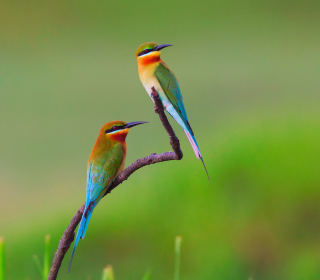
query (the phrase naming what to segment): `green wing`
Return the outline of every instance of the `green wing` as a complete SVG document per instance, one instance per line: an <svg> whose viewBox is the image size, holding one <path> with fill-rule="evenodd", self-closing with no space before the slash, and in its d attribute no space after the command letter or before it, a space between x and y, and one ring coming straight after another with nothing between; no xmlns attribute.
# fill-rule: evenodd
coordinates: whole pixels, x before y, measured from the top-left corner
<svg viewBox="0 0 320 280"><path fill-rule="evenodd" d="M183 100L178 82L175 76L171 70L163 63L160 62L159 66L157 67L155 71L155 75L163 90L169 100L185 124L190 130L193 133L188 121L187 114L184 105Z"/></svg>
<svg viewBox="0 0 320 280"><path fill-rule="evenodd" d="M124 158L124 151L122 145L116 142L112 147L110 147L109 151L93 162L89 164L88 170L87 181L87 201L93 201L97 200L97 202L103 197L105 189L107 189L114 179L121 165Z"/></svg>

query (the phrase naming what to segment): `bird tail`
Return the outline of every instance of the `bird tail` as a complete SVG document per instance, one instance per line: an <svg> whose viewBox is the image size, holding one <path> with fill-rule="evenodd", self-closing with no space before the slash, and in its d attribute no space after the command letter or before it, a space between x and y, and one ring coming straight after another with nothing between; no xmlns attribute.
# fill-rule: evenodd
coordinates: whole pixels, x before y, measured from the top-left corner
<svg viewBox="0 0 320 280"><path fill-rule="evenodd" d="M92 207L92 204L89 204L85 209L82 216L78 230L75 241L73 249L69 263L68 270L67 274L68 273L70 272L72 262L77 245L80 239L83 239L85 235L92 213L94 207Z"/></svg>
<svg viewBox="0 0 320 280"><path fill-rule="evenodd" d="M92 213L94 206L93 208L91 204L90 203L86 214L86 216L84 222L84 227L81 234L80 238L83 239L85 236L88 226Z"/></svg>
<svg viewBox="0 0 320 280"><path fill-rule="evenodd" d="M199 148L199 147L193 134L186 130L184 130L185 133L192 147L197 158L200 158L202 162L208 177L208 178L210 182L210 178L205 164Z"/></svg>

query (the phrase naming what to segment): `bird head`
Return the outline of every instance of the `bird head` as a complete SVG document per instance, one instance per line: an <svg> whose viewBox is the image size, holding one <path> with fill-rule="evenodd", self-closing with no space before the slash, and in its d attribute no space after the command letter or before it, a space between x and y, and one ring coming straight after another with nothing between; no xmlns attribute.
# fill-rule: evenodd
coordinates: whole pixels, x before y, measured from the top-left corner
<svg viewBox="0 0 320 280"><path fill-rule="evenodd" d="M127 123L123 121L114 121L106 123L100 130L100 135L105 135L106 138L112 141L121 142L121 143L125 142L125 140L130 128L140 124L146 123L148 122L139 121L141 122L135 122Z"/></svg>
<svg viewBox="0 0 320 280"><path fill-rule="evenodd" d="M160 54L161 54L160 50L169 46L173 46L174 45L166 44L158 45L157 43L151 42L150 42L142 44L137 50L136 55L138 61L148 59L160 59Z"/></svg>

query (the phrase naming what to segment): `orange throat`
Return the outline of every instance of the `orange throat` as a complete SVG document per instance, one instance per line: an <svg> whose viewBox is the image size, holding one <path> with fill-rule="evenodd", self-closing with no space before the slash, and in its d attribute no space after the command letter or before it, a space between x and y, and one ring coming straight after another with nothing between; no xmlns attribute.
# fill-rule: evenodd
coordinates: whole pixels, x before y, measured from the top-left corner
<svg viewBox="0 0 320 280"><path fill-rule="evenodd" d="M116 132L109 135L109 138L113 141L120 142L118 143L125 144L125 142L127 135L129 131L129 129L123 129L125 130L121 130Z"/></svg>
<svg viewBox="0 0 320 280"><path fill-rule="evenodd" d="M160 53L158 50L147 55L142 56L137 58L139 66L140 66L144 67L149 65L155 63L159 62L161 60L160 57Z"/></svg>

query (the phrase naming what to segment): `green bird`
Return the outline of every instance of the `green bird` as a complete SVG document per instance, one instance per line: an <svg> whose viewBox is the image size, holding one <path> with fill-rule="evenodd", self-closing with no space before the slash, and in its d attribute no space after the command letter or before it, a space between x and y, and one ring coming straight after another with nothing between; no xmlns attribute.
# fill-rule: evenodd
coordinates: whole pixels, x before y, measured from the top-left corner
<svg viewBox="0 0 320 280"><path fill-rule="evenodd" d="M90 155L87 166L87 178L86 201L85 207L79 226L69 264L68 271L69 274L74 254L79 240L84 238L92 213L94 209L102 198L106 193L109 187L117 176L124 168L126 155L127 153L126 138L130 128L147 122L138 122L126 123L122 121L113 121L105 124L101 129L98 137Z"/></svg>
<svg viewBox="0 0 320 280"><path fill-rule="evenodd" d="M199 147L197 143L192 129L190 125L184 105L179 85L176 77L167 65L161 60L160 55L162 49L173 45L167 44L159 45L153 42L143 44L139 47L136 53L136 59L137 57L139 77L142 83L147 92L152 99L152 86L157 91L164 107L169 114L174 118L183 129L194 151L197 158L200 158L206 171L207 175L210 181L209 175L202 157Z"/></svg>

